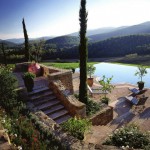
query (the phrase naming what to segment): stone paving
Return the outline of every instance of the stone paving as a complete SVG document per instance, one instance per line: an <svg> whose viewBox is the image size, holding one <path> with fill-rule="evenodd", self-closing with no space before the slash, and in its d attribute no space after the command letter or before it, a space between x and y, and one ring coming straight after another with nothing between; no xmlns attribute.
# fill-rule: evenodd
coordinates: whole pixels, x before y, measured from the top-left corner
<svg viewBox="0 0 150 150"><path fill-rule="evenodd" d="M124 125L130 123L135 123L144 131L150 131L150 89L147 90L145 94L145 96L147 99L145 103L145 105L141 105L137 106L133 105L125 99L125 95L126 96L130 94L129 88L133 88L137 87L135 85L125 84L116 84L115 87L110 94L106 95L112 100L109 102L109 106L113 107L114 111L114 118L110 123L105 126L92 126L91 130L87 135L85 139L86 144L87 143L91 143L98 144L103 142L108 136L108 134L111 134L115 129L119 128ZM75 73L74 75L73 73L73 85L75 93L78 93L79 85L79 73ZM98 94L92 97L94 101L99 102L102 95ZM99 86L97 81L95 79L94 82L94 86Z"/></svg>

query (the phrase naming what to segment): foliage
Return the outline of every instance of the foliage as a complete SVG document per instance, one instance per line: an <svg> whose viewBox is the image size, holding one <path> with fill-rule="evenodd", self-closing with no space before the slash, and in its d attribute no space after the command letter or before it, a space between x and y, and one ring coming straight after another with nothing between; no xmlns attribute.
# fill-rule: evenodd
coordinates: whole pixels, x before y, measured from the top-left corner
<svg viewBox="0 0 150 150"><path fill-rule="evenodd" d="M22 26L23 24L23 29L25 42L24 45L25 43L25 57L26 61L30 61L30 54L29 45L29 41L27 32L25 22L23 17Z"/></svg>
<svg viewBox="0 0 150 150"><path fill-rule="evenodd" d="M59 147L57 146L61 145L57 143L53 143L54 141L54 139L50 139L53 137L49 136L44 136L43 133L37 130L35 125L31 120L31 119L25 116L21 115L17 118L11 118L10 116L4 115L3 116L0 116L1 117L2 117L2 123L5 129L7 129L8 134L10 135L10 139L12 143L16 145L16 146L26 150L35 149L49 150L54 149L59 149ZM61 146L60 150L62 148ZM54 145L55 144L57 145Z"/></svg>
<svg viewBox="0 0 150 150"><path fill-rule="evenodd" d="M100 104L98 104L95 102L89 99L88 100L86 106L86 113L88 116L96 113L96 112L100 110Z"/></svg>
<svg viewBox="0 0 150 150"><path fill-rule="evenodd" d="M111 94L111 91L114 87L111 83L113 77L107 78L106 78L104 74L102 80L99 81L100 85L102 85L102 88L101 89L104 93L104 97L106 100L106 96L107 92L110 92Z"/></svg>
<svg viewBox="0 0 150 150"><path fill-rule="evenodd" d="M108 105L109 101L109 98L107 97L103 97L101 100L102 103L104 103Z"/></svg>
<svg viewBox="0 0 150 150"><path fill-rule="evenodd" d="M81 140L85 139L84 138L84 133L88 131L89 131L91 124L91 122L89 120L85 119L77 119L76 117L74 118L70 118L66 123L65 121L62 125L62 128L66 131L67 131L73 136Z"/></svg>
<svg viewBox="0 0 150 150"><path fill-rule="evenodd" d="M17 81L16 79L12 74L9 68L8 67L0 66L0 103L3 107L9 111L11 111L16 104L17 106L17 94L15 90L14 90L17 86Z"/></svg>
<svg viewBox="0 0 150 150"><path fill-rule="evenodd" d="M87 73L90 77L91 78L93 77L91 76L95 74L94 73L96 69L97 68L93 65L88 65L87 68Z"/></svg>
<svg viewBox="0 0 150 150"><path fill-rule="evenodd" d="M30 79L30 78L34 79L36 76L36 75L30 72L25 72L23 76L24 80L26 77L26 79Z"/></svg>
<svg viewBox="0 0 150 150"><path fill-rule="evenodd" d="M140 82L143 82L142 79L145 75L146 74L147 74L146 66L145 68L143 65L139 65L141 66L138 66L138 69L135 74L137 77L138 75L141 80Z"/></svg>
<svg viewBox="0 0 150 150"><path fill-rule="evenodd" d="M31 60L34 60L36 62L40 62L42 58L42 54L45 52L43 50L45 42L44 40L39 40L41 41L35 41L35 42L31 44L31 51L30 49L31 53Z"/></svg>
<svg viewBox="0 0 150 150"><path fill-rule="evenodd" d="M125 147L132 148L143 148L149 144L150 144L150 134L146 134L141 132L138 127L139 126L133 125L135 124L132 124L128 125L119 129L116 129L115 131L104 144L108 145L112 145Z"/></svg>
<svg viewBox="0 0 150 150"><path fill-rule="evenodd" d="M79 35L80 37L79 51L80 61L80 78L79 95L79 100L84 103L86 104L88 100L87 89L87 60L88 55L87 44L86 32L87 28L87 19L86 4L86 0L81 0L81 4L79 13L80 29Z"/></svg>

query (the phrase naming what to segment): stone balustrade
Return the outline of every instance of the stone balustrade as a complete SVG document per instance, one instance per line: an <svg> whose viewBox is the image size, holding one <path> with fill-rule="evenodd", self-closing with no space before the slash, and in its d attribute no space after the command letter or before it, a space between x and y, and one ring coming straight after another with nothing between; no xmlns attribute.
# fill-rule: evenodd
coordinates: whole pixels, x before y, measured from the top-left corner
<svg viewBox="0 0 150 150"><path fill-rule="evenodd" d="M72 95L72 94L63 84L60 80L53 80L50 82L50 86L51 90L55 93L55 95L61 102L69 112L72 116L75 116L83 118L86 116L86 108L85 104L82 103L76 99L74 95Z"/></svg>

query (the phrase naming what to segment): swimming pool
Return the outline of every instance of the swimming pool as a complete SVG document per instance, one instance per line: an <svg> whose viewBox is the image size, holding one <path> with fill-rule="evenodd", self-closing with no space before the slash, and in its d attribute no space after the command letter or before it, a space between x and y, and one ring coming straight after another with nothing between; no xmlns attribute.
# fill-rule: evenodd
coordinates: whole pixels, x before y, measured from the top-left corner
<svg viewBox="0 0 150 150"><path fill-rule="evenodd" d="M135 85L137 85L137 83L140 79L139 80L138 76L135 76L135 71L136 73L137 67L135 66L131 66L119 64L107 63L102 62L104 63L95 64L96 70L94 75L100 77L102 77L104 75L107 77L112 77L113 75L112 83L116 84L117 83L129 83ZM146 87L150 88L150 70L148 67L147 69L147 73L143 78L144 83L145 81L145 87ZM79 69L76 70L79 71Z"/></svg>

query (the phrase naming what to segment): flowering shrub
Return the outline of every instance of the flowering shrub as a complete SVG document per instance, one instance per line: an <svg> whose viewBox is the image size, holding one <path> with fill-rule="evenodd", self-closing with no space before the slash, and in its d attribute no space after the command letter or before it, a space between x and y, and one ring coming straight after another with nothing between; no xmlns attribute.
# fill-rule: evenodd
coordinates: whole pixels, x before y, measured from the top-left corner
<svg viewBox="0 0 150 150"><path fill-rule="evenodd" d="M72 118L62 124L62 128L66 131L67 131L73 136L81 140L83 140L84 137L84 133L90 129L91 123L89 120L85 119L78 119L75 117L76 118Z"/></svg>
<svg viewBox="0 0 150 150"><path fill-rule="evenodd" d="M129 124L131 125L128 125L119 129L116 129L114 133L112 134L114 135L110 135L110 138L106 140L107 141L103 144L110 145L121 146L123 148L143 148L149 144L150 144L150 136L149 134L145 134L141 132L137 126L133 124Z"/></svg>
<svg viewBox="0 0 150 150"><path fill-rule="evenodd" d="M57 149L61 149L59 144L54 143L55 141L55 139L50 139L53 137L49 136L45 136L43 133L36 129L35 124L31 121L32 120L26 117L27 116L22 116L22 115L17 119L10 118L9 116L3 114L3 119L1 119L2 117L2 115L0 116L1 122L6 130L6 131L10 137L11 142L19 149L32 150L41 150Z"/></svg>

